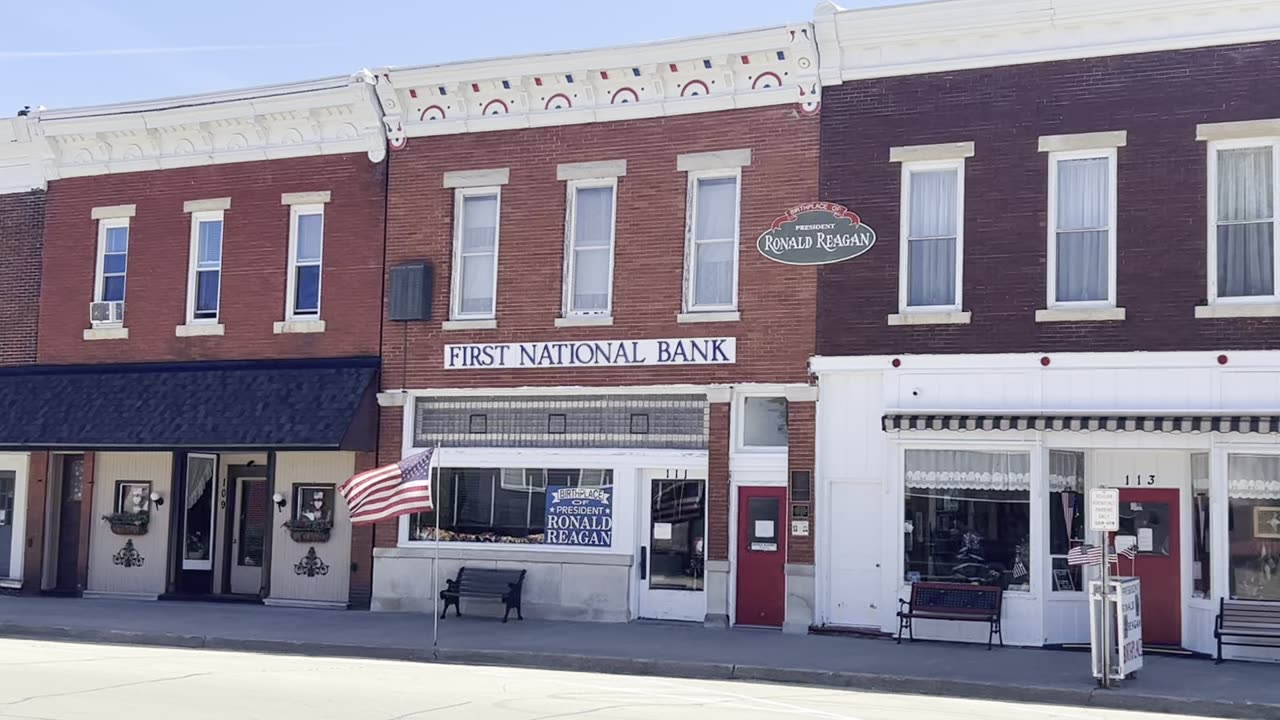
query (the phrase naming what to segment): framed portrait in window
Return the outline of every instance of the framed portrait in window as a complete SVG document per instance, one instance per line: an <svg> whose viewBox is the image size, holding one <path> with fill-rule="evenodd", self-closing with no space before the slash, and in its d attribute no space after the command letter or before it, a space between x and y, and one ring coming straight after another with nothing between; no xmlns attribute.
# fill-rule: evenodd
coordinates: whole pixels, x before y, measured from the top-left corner
<svg viewBox="0 0 1280 720"><path fill-rule="evenodd" d="M149 513L150 507L151 483L144 481L133 481L123 480L116 482L115 490L114 513L133 514L133 515Z"/></svg>
<svg viewBox="0 0 1280 720"><path fill-rule="evenodd" d="M1255 538L1274 539L1280 539L1280 506L1257 506L1253 508L1254 534Z"/></svg>
<svg viewBox="0 0 1280 720"><path fill-rule="evenodd" d="M293 484L292 524L332 524L334 515L335 486L330 484Z"/></svg>

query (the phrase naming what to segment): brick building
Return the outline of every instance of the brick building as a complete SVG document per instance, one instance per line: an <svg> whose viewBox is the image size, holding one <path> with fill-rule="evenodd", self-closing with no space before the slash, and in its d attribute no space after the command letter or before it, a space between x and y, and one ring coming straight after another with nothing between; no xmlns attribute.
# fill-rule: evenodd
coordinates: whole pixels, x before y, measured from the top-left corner
<svg viewBox="0 0 1280 720"><path fill-rule="evenodd" d="M14 146L36 159L47 193L0 200L4 207L36 207L4 241L31 248L23 262L36 271L16 287L23 297L0 313L25 311L22 322L4 322L0 352L32 365L0 370L6 413L0 427L0 448L21 460L27 493L13 512L25 516L24 590L119 597L229 597L308 606L367 606L372 533L353 533L334 488L374 459L385 186L385 143L371 75L364 75L168 100L35 113L20 119L23 135Z"/></svg>
<svg viewBox="0 0 1280 720"><path fill-rule="evenodd" d="M612 49L388 71L377 87L389 132L388 317L383 326L382 463L441 445L437 516L427 513L380 524L376 531L373 608L389 610L430 610L435 537L441 538L439 577L452 577L460 565L485 563L528 569L523 606L532 616L617 621L646 617L807 629L812 620L812 550L807 529L814 407L805 364L814 347L814 268L779 265L755 250L754 239L790 207L815 199L819 120L816 52L807 24L746 33ZM807 522L792 533L788 480L800 482L794 505ZM400 303L428 288L429 319L419 302ZM574 503L596 513L583 522L571 515Z"/></svg>
<svg viewBox="0 0 1280 720"><path fill-rule="evenodd" d="M1280 297L1275 290L1274 216L1280 101L1262 89L1280 70L1280 16L1273 5L1243 0L1180 3L1071 1L1033 8L1019 1L958 1L852 11L820 10L814 24L823 59L820 197L849 206L880 234L872 251L819 271L817 333L819 504L850 522L818 525L817 622L898 631L896 609L913 582L963 579L1003 587L1005 640L1034 646L1088 642L1087 573L1066 562L1070 548L1105 540L1084 528L1087 489L1120 487L1120 545L1137 544L1135 560L1121 559L1119 572L1142 579L1142 638L1148 643L1211 653L1219 599L1280 600L1273 559L1280 550L1280 456L1276 442L1280 401ZM914 630L924 637L985 640L986 628L922 622Z"/></svg>

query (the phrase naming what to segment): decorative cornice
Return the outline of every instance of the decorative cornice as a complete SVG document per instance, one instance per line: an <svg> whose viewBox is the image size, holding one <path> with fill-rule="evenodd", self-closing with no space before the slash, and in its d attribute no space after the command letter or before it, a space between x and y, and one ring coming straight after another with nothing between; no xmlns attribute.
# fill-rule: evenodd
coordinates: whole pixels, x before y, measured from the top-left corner
<svg viewBox="0 0 1280 720"><path fill-rule="evenodd" d="M10 119L0 119L0 194L18 193L45 189L45 183L40 164L40 157L35 144L31 142L28 118L24 116Z"/></svg>
<svg viewBox="0 0 1280 720"><path fill-rule="evenodd" d="M414 68L396 68L379 71L376 88L391 148L401 148L409 137L599 122L794 103L806 114L816 113L819 107L818 56L811 25L797 24L754 31L598 50L505 58Z"/></svg>
<svg viewBox="0 0 1280 720"><path fill-rule="evenodd" d="M246 90L115 105L33 112L29 118L30 139L46 180L73 177L308 156L365 152L373 163L385 158L385 142L374 87L377 78L365 70L352 76Z"/></svg>
<svg viewBox="0 0 1280 720"><path fill-rule="evenodd" d="M821 84L833 85L850 80L1210 46L1280 39L1280 4L1270 0L951 0L936 2L847 10L825 3L816 10L814 22L817 44L822 54Z"/></svg>

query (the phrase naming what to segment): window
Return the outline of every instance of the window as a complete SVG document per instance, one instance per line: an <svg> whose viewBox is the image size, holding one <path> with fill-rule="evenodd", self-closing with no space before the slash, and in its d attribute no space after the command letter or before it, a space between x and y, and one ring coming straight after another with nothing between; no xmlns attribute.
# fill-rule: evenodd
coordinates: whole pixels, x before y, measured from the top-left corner
<svg viewBox="0 0 1280 720"><path fill-rule="evenodd" d="M548 487L608 487L613 485L613 471L608 469L462 468L437 470L433 495L440 513L440 539L446 541L515 543L531 544L542 543L545 530L546 495ZM408 522L408 541L422 541L434 539L435 518L432 511L410 515Z"/></svg>
<svg viewBox="0 0 1280 720"><path fill-rule="evenodd" d="M499 188L486 188L456 189L452 308L452 319L491 319L495 316L499 225Z"/></svg>
<svg viewBox="0 0 1280 720"><path fill-rule="evenodd" d="M609 315L611 311L611 297L616 185L616 179L604 181L576 181L569 184L569 211L565 303L566 315Z"/></svg>
<svg viewBox="0 0 1280 720"><path fill-rule="evenodd" d="M737 291L737 266L739 223L739 176L736 171L731 175L690 173L690 219L686 285L687 289L686 306L690 312L736 309Z"/></svg>
<svg viewBox="0 0 1280 720"><path fill-rule="evenodd" d="M319 317L324 218L322 205L293 205L290 211L291 219L287 319Z"/></svg>
<svg viewBox="0 0 1280 720"><path fill-rule="evenodd" d="M1050 153L1049 200L1049 306L1069 304L1115 305L1114 261L1115 243L1115 182L1116 150Z"/></svg>
<svg viewBox="0 0 1280 720"><path fill-rule="evenodd" d="M1234 599L1280 601L1280 456L1248 455L1228 455L1229 529L1229 579L1230 597Z"/></svg>
<svg viewBox="0 0 1280 720"><path fill-rule="evenodd" d="M125 297L126 274L129 232L129 220L125 218L99 220L98 239L98 258L95 283L94 300L100 302L122 302Z"/></svg>
<svg viewBox="0 0 1280 720"><path fill-rule="evenodd" d="M743 398L742 427L742 446L749 448L787 448L788 442L787 411L788 407L787 400L782 397L749 397Z"/></svg>
<svg viewBox="0 0 1280 720"><path fill-rule="evenodd" d="M1209 467L1209 453L1193 453L1191 457L1193 546L1192 567L1192 597L1204 599L1212 598L1211 533L1210 512L1211 514Z"/></svg>
<svg viewBox="0 0 1280 720"><path fill-rule="evenodd" d="M963 173L964 163L963 159L943 162L907 163L903 165L902 214L902 236L907 239L902 245L900 260L901 270L900 303L905 310L958 310L961 306L961 292L963 233Z"/></svg>
<svg viewBox="0 0 1280 720"><path fill-rule="evenodd" d="M189 286L189 308L188 319L194 321L217 321L219 309L223 230L223 213L218 211L192 213L191 264Z"/></svg>
<svg viewBox="0 0 1280 720"><path fill-rule="evenodd" d="M192 454L187 457L184 498L185 506L181 508L182 530L184 540L182 566L184 570L212 570L212 553L215 529L214 519L216 511L218 457Z"/></svg>
<svg viewBox="0 0 1280 720"><path fill-rule="evenodd" d="M1211 177L1215 186L1212 192L1214 235L1210 242L1210 254L1215 270L1211 277L1211 300L1275 299L1276 255L1274 249L1277 182L1275 176L1275 143L1253 144L1220 143L1211 145Z"/></svg>
<svg viewBox="0 0 1280 720"><path fill-rule="evenodd" d="M1007 590L1029 590L1033 567L1030 556L1030 456L1026 453L949 450L905 450L904 581L969 582L999 586Z"/></svg>
<svg viewBox="0 0 1280 720"><path fill-rule="evenodd" d="M1085 542L1084 453L1052 450L1049 454L1049 470L1050 490L1049 497L1051 588L1054 592L1084 591L1082 566L1069 564L1066 557L1070 549Z"/></svg>

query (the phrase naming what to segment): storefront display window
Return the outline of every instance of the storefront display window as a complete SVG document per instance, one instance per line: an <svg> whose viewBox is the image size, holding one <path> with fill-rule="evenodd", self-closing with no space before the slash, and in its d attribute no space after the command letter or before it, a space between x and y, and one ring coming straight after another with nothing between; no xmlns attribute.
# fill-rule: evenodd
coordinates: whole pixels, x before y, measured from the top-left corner
<svg viewBox="0 0 1280 720"><path fill-rule="evenodd" d="M1020 591L1029 591L1033 567L1030 555L1030 454L1023 453L952 450L907 450L905 454L904 580L909 581L977 582Z"/></svg>
<svg viewBox="0 0 1280 720"><path fill-rule="evenodd" d="M1068 451L1049 451L1049 480L1050 486L1049 503L1051 578L1051 589L1055 592L1084 591L1082 566L1068 564L1067 555L1072 547L1085 542L1084 453Z"/></svg>
<svg viewBox="0 0 1280 720"><path fill-rule="evenodd" d="M1192 562L1193 598L1211 598L1211 554L1209 457L1208 453L1196 453L1191 455L1193 552Z"/></svg>
<svg viewBox="0 0 1280 720"><path fill-rule="evenodd" d="M1228 459L1229 526L1229 564L1230 594L1233 599L1280 601L1280 456L1244 455L1230 455Z"/></svg>
<svg viewBox="0 0 1280 720"><path fill-rule="evenodd" d="M613 485L613 470L605 469L448 468L437 471L433 495L440 511L440 540L450 541L531 544L544 542L546 495L548 486L565 487L608 487ZM412 541L432 540L435 536L435 519L431 511L410 515L408 539Z"/></svg>

